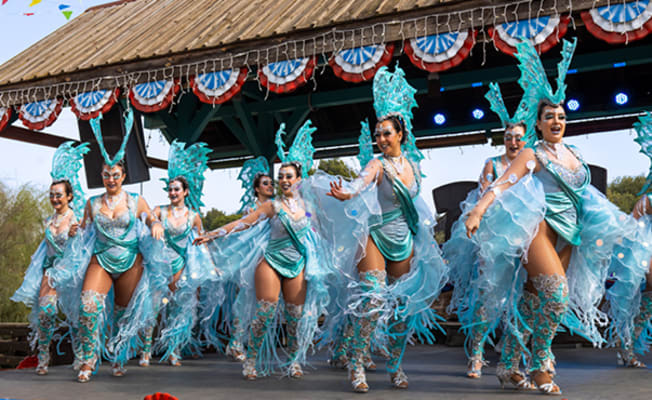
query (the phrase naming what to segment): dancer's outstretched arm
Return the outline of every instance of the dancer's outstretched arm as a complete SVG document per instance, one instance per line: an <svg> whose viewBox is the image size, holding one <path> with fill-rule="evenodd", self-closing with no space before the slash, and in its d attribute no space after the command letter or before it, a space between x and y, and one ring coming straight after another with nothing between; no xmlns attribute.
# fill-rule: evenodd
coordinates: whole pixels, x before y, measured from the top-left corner
<svg viewBox="0 0 652 400"><path fill-rule="evenodd" d="M200 245L211 241L219 237L224 236L232 232L247 229L254 225L262 219L273 217L275 213L272 202L266 202L260 206L253 212L239 219L212 231L199 236L193 241L193 244Z"/></svg>

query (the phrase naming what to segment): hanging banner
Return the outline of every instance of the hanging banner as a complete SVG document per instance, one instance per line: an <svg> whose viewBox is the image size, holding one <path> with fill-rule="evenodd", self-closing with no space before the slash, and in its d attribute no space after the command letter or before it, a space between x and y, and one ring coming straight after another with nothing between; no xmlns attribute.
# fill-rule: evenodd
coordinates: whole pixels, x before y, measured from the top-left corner
<svg viewBox="0 0 652 400"><path fill-rule="evenodd" d="M149 113L159 111L169 106L180 89L179 79L173 80L163 80L144 83L135 85L129 92L129 98L134 108L142 112Z"/></svg>
<svg viewBox="0 0 652 400"><path fill-rule="evenodd" d="M19 117L23 124L27 127L34 130L41 130L50 125L57 119L61 111L63 103L63 99L58 99L54 100L46 100L25 104L20 107Z"/></svg>
<svg viewBox="0 0 652 400"><path fill-rule="evenodd" d="M617 3L582 12L581 17L588 31L596 37L611 44L627 43L629 41L641 39L648 35L652 30L652 1L648 0L639 0L637 1L622 3Z"/></svg>
<svg viewBox="0 0 652 400"><path fill-rule="evenodd" d="M12 114L12 108L10 107L0 107L0 131L2 131L8 124Z"/></svg>
<svg viewBox="0 0 652 400"><path fill-rule="evenodd" d="M408 56L413 64L419 68L431 72L438 72L447 70L460 64L463 60L467 58L474 44L477 31L472 30L461 32L453 32L426 36L418 38L405 40L404 45L405 52Z"/></svg>
<svg viewBox="0 0 652 400"><path fill-rule="evenodd" d="M258 70L258 76L261 84L266 87L271 91L277 93L288 93L293 91L305 84L312 75L317 61L316 57L307 57L299 59L283 61L268 64Z"/></svg>
<svg viewBox="0 0 652 400"><path fill-rule="evenodd" d="M516 52L516 44L520 42L522 38L529 40L537 49L540 54L545 52L555 46L566 33L570 18L567 16L545 16L543 17L527 19L509 22L493 27L489 27L488 31L498 49L507 54L512 55Z"/></svg>
<svg viewBox="0 0 652 400"><path fill-rule="evenodd" d="M329 63L333 70L336 76L346 81L355 83L372 79L376 72L379 68L388 64L392 60L394 49L394 43L379 45L373 45L343 50L335 54L329 59Z"/></svg>
<svg viewBox="0 0 652 400"><path fill-rule="evenodd" d="M109 111L116 101L119 95L119 89L117 88L113 90L101 90L88 92L76 95L69 100L72 111L76 114L79 119L86 121L95 118L100 114Z"/></svg>
<svg viewBox="0 0 652 400"><path fill-rule="evenodd" d="M199 74L195 77L191 77L190 84L193 92L202 102L210 104L221 104L227 101L240 91L247 77L248 70L245 66L244 68L224 70L210 73Z"/></svg>

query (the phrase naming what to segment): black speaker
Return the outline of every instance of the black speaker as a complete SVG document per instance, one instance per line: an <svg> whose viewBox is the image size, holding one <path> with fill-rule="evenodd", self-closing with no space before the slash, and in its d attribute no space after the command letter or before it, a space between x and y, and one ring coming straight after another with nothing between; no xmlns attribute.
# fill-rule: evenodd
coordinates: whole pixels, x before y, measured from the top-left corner
<svg viewBox="0 0 652 400"><path fill-rule="evenodd" d="M126 178L123 184L132 184L150 180L149 167L147 160L140 114L134 110L134 124L125 151ZM104 186L101 178L102 166L104 162L89 121L78 120L78 127L81 141L90 143L90 150L84 159L88 188L100 188ZM104 113L101 123L102 134L104 145L110 157L114 156L119 149L125 136L124 115L125 110L121 103L117 102L115 106L108 112Z"/></svg>
<svg viewBox="0 0 652 400"><path fill-rule="evenodd" d="M452 225L459 217L461 214L460 204L466 197L470 191L478 187L478 182L468 181L461 181L459 182L455 182L438 187L432 190L433 199L438 213L446 213L444 226L445 240L449 240Z"/></svg>
<svg viewBox="0 0 652 400"><path fill-rule="evenodd" d="M593 165L588 165L590 170L591 176L591 185L592 185L605 195L606 195L607 185L607 171L605 168Z"/></svg>

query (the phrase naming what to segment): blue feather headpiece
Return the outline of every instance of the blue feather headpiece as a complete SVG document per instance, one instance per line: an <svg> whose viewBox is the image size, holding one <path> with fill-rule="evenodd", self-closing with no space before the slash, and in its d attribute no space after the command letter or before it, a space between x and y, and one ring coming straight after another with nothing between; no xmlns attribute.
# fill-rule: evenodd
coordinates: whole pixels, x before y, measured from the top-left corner
<svg viewBox="0 0 652 400"><path fill-rule="evenodd" d="M127 143L129 139L133 127L134 119L133 111L130 107L125 116L124 127L125 125L125 133L120 148L113 158L109 157L108 153L105 147L102 135L101 126L101 121L103 117L101 113L95 118L94 118L89 121L94 135L97 141L101 153L107 166L111 168L118 164L124 157Z"/></svg>
<svg viewBox="0 0 652 400"><path fill-rule="evenodd" d="M168 178L161 178L165 183L165 190L167 190L169 183L178 177L184 177L188 184L188 195L185 200L189 207L198 212L204 204L201 200L204 180L204 173L207 168L208 155L211 151L205 143L199 142L185 148L185 144L176 140L171 143L168 158Z"/></svg>
<svg viewBox="0 0 652 400"><path fill-rule="evenodd" d="M79 178L79 172L83 166L82 164L83 156L90 151L89 143L82 143L75 147L73 141L67 141L58 147L54 155L52 162L52 169L50 174L54 182L64 180L69 182L73 191L73 196L72 209L78 219L83 218L84 209L86 200Z"/></svg>
<svg viewBox="0 0 652 400"><path fill-rule="evenodd" d="M312 133L318 130L312 124L311 120L307 120L300 128L287 154L285 154L285 145L282 136L285 135L285 124L281 123L280 127L276 134L275 143L277 146L277 154L282 163L297 163L301 165L303 179L308 177L308 173L312 166L315 149L312 144Z"/></svg>
<svg viewBox="0 0 652 400"><path fill-rule="evenodd" d="M404 71L397 65L393 73L389 72L388 68L384 66L379 69L374 77L373 84L374 109L378 120L393 116L398 116L402 120L404 127L404 133L407 137L405 142L402 146L402 150L408 159L418 164L424 157L422 153L417 149L413 133L412 118L413 118L412 109L418 106L415 99L416 89L409 85L405 77Z"/></svg>
<svg viewBox="0 0 652 400"><path fill-rule="evenodd" d="M270 173L269 163L265 157L261 156L248 160L244 163L238 177L244 190L244 192L240 200L241 207L238 213L242 213L249 207L255 205L256 198L253 192L253 186L256 176L263 174L264 175L269 175Z"/></svg>
<svg viewBox="0 0 652 400"><path fill-rule="evenodd" d="M360 164L362 171L368 163L373 159L373 147L368 119L363 120L365 121L361 121L361 128L360 135L358 139L359 147L359 152L357 158Z"/></svg>
<svg viewBox="0 0 652 400"><path fill-rule="evenodd" d="M640 152L644 154L652 160L652 114L646 111L645 115L639 117L639 121L634 124L634 128L638 136L634 140L641 146ZM652 184L652 164L651 164L649 173L647 177L644 185L638 195L641 195L648 192Z"/></svg>

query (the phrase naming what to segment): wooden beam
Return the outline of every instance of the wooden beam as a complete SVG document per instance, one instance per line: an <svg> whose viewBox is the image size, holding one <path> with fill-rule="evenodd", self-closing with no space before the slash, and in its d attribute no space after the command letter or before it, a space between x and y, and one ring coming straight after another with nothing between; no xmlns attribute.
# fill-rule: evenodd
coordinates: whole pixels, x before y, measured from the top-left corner
<svg viewBox="0 0 652 400"><path fill-rule="evenodd" d="M72 141L78 144L79 141L43 132L40 132L14 126L9 126L0 132L0 136L5 138L27 143L35 144L43 146L55 148L68 141ZM162 169L167 169L168 161L149 157L147 157L148 164L154 167Z"/></svg>

